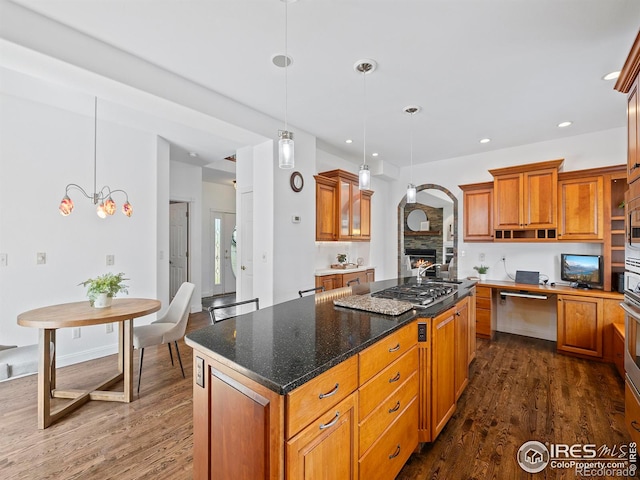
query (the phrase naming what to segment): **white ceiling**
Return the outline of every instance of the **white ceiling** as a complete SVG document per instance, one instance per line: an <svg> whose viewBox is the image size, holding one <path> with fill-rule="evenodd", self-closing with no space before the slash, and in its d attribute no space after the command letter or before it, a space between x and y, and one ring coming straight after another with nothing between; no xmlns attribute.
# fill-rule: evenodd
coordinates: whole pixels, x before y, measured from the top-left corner
<svg viewBox="0 0 640 480"><path fill-rule="evenodd" d="M630 0L300 0L288 4L288 51L295 61L288 69L288 120L291 130L302 129L318 137L318 147L358 163L362 160L365 107L363 77L352 69L357 59L372 58L379 64L377 70L366 78L366 152L379 152L378 159L400 167L410 164L409 134L413 128L413 162L421 163L625 126L625 98L602 76L621 67L640 26L640 1ZM284 69L273 66L271 56L284 53L285 2L277 0L14 0L18 4L183 77L282 122L284 118ZM233 153L237 141L212 142L212 151L198 152L203 159L220 159ZM176 129L163 135L186 152L202 144ZM404 106L416 104L424 109L412 118L402 112ZM567 120L575 122L569 128L559 129L557 123ZM218 135L203 129L196 135ZM489 144L478 143L484 137L492 138Z"/></svg>

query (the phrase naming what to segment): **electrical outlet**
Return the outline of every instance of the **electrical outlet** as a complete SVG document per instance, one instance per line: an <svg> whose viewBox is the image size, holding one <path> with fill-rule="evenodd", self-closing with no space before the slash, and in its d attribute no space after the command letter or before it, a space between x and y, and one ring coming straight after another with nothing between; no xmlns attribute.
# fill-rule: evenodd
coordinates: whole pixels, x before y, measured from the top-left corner
<svg viewBox="0 0 640 480"><path fill-rule="evenodd" d="M0 253L0 267L7 267L8 265L8 254L4 253Z"/></svg>
<svg viewBox="0 0 640 480"><path fill-rule="evenodd" d="M112 333L114 329L113 324L114 323L108 323L105 325L106 331L106 333Z"/></svg>
<svg viewBox="0 0 640 480"><path fill-rule="evenodd" d="M112 254L108 254L106 257L106 265L109 266L113 266L115 263L115 256Z"/></svg>
<svg viewBox="0 0 640 480"><path fill-rule="evenodd" d="M72 339L79 339L81 336L81 329L78 327L72 329Z"/></svg>
<svg viewBox="0 0 640 480"><path fill-rule="evenodd" d="M506 256L504 255L502 255L501 260L502 262L506 262Z"/></svg>
<svg viewBox="0 0 640 480"><path fill-rule="evenodd" d="M203 388L204 388L204 361L201 357L196 357L196 384Z"/></svg>
<svg viewBox="0 0 640 480"><path fill-rule="evenodd" d="M484 262L485 260L485 253L480 253L479 256L479 260L480 262Z"/></svg>
<svg viewBox="0 0 640 480"><path fill-rule="evenodd" d="M36 263L39 265L47 264L46 263L46 253L44 252L38 252L37 255L37 259Z"/></svg>

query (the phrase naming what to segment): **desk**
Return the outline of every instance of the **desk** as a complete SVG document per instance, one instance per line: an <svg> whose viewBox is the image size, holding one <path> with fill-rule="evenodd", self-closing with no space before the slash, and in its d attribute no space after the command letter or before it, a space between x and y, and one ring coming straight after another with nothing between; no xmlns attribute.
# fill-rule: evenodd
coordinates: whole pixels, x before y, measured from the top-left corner
<svg viewBox="0 0 640 480"><path fill-rule="evenodd" d="M38 428L45 429L57 420L90 400L114 401L127 403L131 402L133 387L133 319L158 311L161 306L160 301L151 299L129 298L125 299L114 299L111 307L99 309L91 307L88 301L49 306L24 312L18 316L18 325L39 328L38 393ZM56 345L56 330L60 328L77 327L104 324L119 321L119 343L118 362L119 374L94 386L88 390L56 390ZM51 411L51 398L59 398L72 399L69 403ZM107 389L124 378L123 391L108 391Z"/></svg>

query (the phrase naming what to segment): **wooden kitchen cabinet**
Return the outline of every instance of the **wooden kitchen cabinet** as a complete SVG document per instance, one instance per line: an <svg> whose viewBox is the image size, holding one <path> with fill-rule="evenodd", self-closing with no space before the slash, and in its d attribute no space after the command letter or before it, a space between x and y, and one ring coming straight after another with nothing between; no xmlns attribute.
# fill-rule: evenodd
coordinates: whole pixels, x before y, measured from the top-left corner
<svg viewBox="0 0 640 480"><path fill-rule="evenodd" d="M431 347L432 351L431 368L431 385L432 389L431 416L432 442L437 437L455 411L456 405L455 378L455 363L456 308L454 307L434 318L431 331Z"/></svg>
<svg viewBox="0 0 640 480"><path fill-rule="evenodd" d="M319 176L314 176L316 183L316 241L332 241L337 239L336 227L337 199L337 180Z"/></svg>
<svg viewBox="0 0 640 480"><path fill-rule="evenodd" d="M366 190L360 190L358 184L358 176L343 170L331 170L333 171L322 172L315 176L316 182L316 241L368 241L371 237L371 199L374 191Z"/></svg>
<svg viewBox="0 0 640 480"><path fill-rule="evenodd" d="M357 417L357 394L353 393L299 433L293 438L287 442L286 452L287 466L286 478L296 480L309 480L321 478L334 478L353 479L358 478ZM236 478L254 478L252 477L232 477Z"/></svg>
<svg viewBox="0 0 640 480"><path fill-rule="evenodd" d="M334 289L342 287L342 275L335 274L333 275L324 275L315 277L315 288L324 286L325 291Z"/></svg>
<svg viewBox="0 0 640 480"><path fill-rule="evenodd" d="M479 183L459 186L463 191L463 235L464 241L493 241L494 235L493 210L493 182Z"/></svg>
<svg viewBox="0 0 640 480"><path fill-rule="evenodd" d="M475 359L477 346L476 337L476 313L477 309L476 296L476 287L472 287L469 292L468 303L468 324L469 328L468 333L468 363L470 364Z"/></svg>
<svg viewBox="0 0 640 480"><path fill-rule="evenodd" d="M455 395L455 402L459 399L468 384L469 378L469 305L470 297L466 297L457 303L455 314L455 339L454 343L455 351L454 387Z"/></svg>
<svg viewBox="0 0 640 480"><path fill-rule="evenodd" d="M489 170L494 177L494 220L495 240L505 239L510 240L555 239L557 224L557 205L558 171L563 159L546 162Z"/></svg>
<svg viewBox="0 0 640 480"><path fill-rule="evenodd" d="M342 273L338 273L331 275L320 275L315 277L315 286L318 287L324 286L326 291L347 286L347 283L356 279L359 279L359 284L363 284L375 281L375 269L371 268L370 269L354 272Z"/></svg>
<svg viewBox="0 0 640 480"><path fill-rule="evenodd" d="M367 269L366 272L366 279L367 283L374 282L375 280L375 269Z"/></svg>
<svg viewBox="0 0 640 480"><path fill-rule="evenodd" d="M598 176L573 178L559 181L558 188L559 201L558 206L558 239L566 241L580 241L597 240L602 241L604 237L604 211L603 176Z"/></svg>
<svg viewBox="0 0 640 480"><path fill-rule="evenodd" d="M565 295L557 295L557 350L564 352L592 357L603 358L603 333L604 315L603 298Z"/></svg>
<svg viewBox="0 0 640 480"><path fill-rule="evenodd" d="M476 299L476 337L491 339L496 329L496 316L492 298L492 290L490 287L476 286L475 301Z"/></svg>
<svg viewBox="0 0 640 480"><path fill-rule="evenodd" d="M638 33L624 64L614 88L619 91L627 94L628 155L627 162L627 179L629 184L634 183L640 176L640 78L639 74L640 68L640 33Z"/></svg>

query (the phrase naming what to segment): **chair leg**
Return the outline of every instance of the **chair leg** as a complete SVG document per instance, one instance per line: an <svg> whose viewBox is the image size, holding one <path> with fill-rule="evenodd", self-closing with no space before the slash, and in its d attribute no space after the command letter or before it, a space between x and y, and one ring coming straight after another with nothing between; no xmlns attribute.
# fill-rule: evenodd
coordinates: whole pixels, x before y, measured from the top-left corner
<svg viewBox="0 0 640 480"><path fill-rule="evenodd" d="M170 342L166 345L168 345L170 355L172 366L174 366L174 362L172 352L171 344Z"/></svg>
<svg viewBox="0 0 640 480"><path fill-rule="evenodd" d="M139 396L140 385L143 361L144 348L143 347L140 351L139 370L139 374L137 392Z"/></svg>
<svg viewBox="0 0 640 480"><path fill-rule="evenodd" d="M175 346L181 369L183 378L186 378L185 375L182 363L181 358L178 347L177 341L175 341Z"/></svg>

